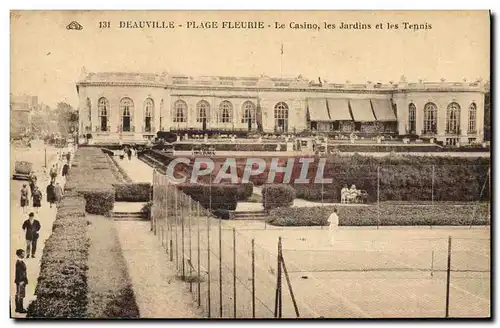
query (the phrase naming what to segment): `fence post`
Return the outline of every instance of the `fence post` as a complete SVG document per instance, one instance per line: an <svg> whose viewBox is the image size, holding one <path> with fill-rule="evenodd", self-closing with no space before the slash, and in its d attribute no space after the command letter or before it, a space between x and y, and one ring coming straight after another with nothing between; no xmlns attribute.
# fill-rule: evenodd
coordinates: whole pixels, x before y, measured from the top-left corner
<svg viewBox="0 0 500 328"><path fill-rule="evenodd" d="M451 236L449 236L448 239L448 249L447 264L447 268L446 289L446 312L445 317L447 318L449 317L449 313L450 293L450 283L451 263L451 247L452 243Z"/></svg>
<svg viewBox="0 0 500 328"><path fill-rule="evenodd" d="M182 278L185 279L185 231L184 227L185 211L185 206L184 202L185 198L185 194L181 194L183 200L181 204L180 203L181 209L180 207L181 221L181 237L182 257L182 261L181 265L182 273Z"/></svg>
<svg viewBox="0 0 500 328"><path fill-rule="evenodd" d="M380 223L380 166L377 166L377 229L379 229Z"/></svg>
<svg viewBox="0 0 500 328"><path fill-rule="evenodd" d="M238 317L237 316L237 302L236 283L236 236L235 229L233 226L233 296L234 314L234 318Z"/></svg>
<svg viewBox="0 0 500 328"><path fill-rule="evenodd" d="M252 244L252 274L251 278L252 282L252 317L255 318L255 239L252 239L251 246Z"/></svg>
<svg viewBox="0 0 500 328"><path fill-rule="evenodd" d="M200 263L200 222L199 207L199 203L197 202L197 253L197 273L198 277L197 281L198 287L198 306L201 306L201 290L200 292L201 285L200 278L201 280Z"/></svg>
<svg viewBox="0 0 500 328"><path fill-rule="evenodd" d="M188 202L189 206L188 211L188 219L189 235L188 233L189 240L188 245L189 243L189 253L188 255L190 263L189 268L190 288L190 292L192 292L192 249L191 232L192 228L190 227L192 226L191 223L192 218L191 213L191 209L192 203L191 198L188 198Z"/></svg>
<svg viewBox="0 0 500 328"><path fill-rule="evenodd" d="M283 256L281 258L281 262L285 276L286 280L289 290L293 304L294 308L297 318L301 317L300 316L298 308L294 294L291 283L286 266Z"/></svg>
<svg viewBox="0 0 500 328"><path fill-rule="evenodd" d="M178 223L179 219L178 210L179 212L178 203L178 192L175 188L174 190L175 203L175 243L176 263L176 267L178 271L179 269L179 257L178 250L179 252L178 233Z"/></svg>
<svg viewBox="0 0 500 328"><path fill-rule="evenodd" d="M207 266L208 274L208 318L212 317L211 316L211 277L210 248L210 218L208 213L207 215L207 258L208 262Z"/></svg>
<svg viewBox="0 0 500 328"><path fill-rule="evenodd" d="M277 280L275 304L275 318L281 318L282 316L282 290L281 275L281 237L279 237L278 246L277 267Z"/></svg>
<svg viewBox="0 0 500 328"><path fill-rule="evenodd" d="M220 304L220 318L224 317L223 316L223 297L222 292L223 294L222 287L222 227L221 223L222 221L223 220L219 219L219 292L220 300L219 298Z"/></svg>

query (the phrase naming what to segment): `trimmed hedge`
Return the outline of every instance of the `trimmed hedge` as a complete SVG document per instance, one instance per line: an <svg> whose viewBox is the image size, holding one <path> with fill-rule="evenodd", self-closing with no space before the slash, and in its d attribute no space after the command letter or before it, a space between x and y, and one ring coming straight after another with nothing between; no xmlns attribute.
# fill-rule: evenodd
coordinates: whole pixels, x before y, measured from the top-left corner
<svg viewBox="0 0 500 328"><path fill-rule="evenodd" d="M263 144L255 143L213 143L209 145L215 148L216 151L260 151L269 152L276 151L278 145L280 150L281 151L286 151L286 143L261 143ZM199 143L178 143L174 145L174 150L179 151L190 151L202 145Z"/></svg>
<svg viewBox="0 0 500 328"><path fill-rule="evenodd" d="M244 183L238 184L238 186L237 197L238 201L244 201L248 199L252 196L253 192L253 183L249 182L250 183Z"/></svg>
<svg viewBox="0 0 500 328"><path fill-rule="evenodd" d="M85 198L86 202L85 210L87 213L101 215L109 217L111 216L114 205L115 199L115 191L112 189L95 189L91 190L82 191Z"/></svg>
<svg viewBox="0 0 500 328"><path fill-rule="evenodd" d="M211 209L213 213L218 210L226 210L235 211L237 204L238 185L222 184L214 184L210 185L200 184L180 184L176 186L182 191L188 195L194 200L200 203L200 205L207 209Z"/></svg>
<svg viewBox="0 0 500 328"><path fill-rule="evenodd" d="M84 216L85 202L81 197L64 198L58 206L58 213L52 229L52 234L46 241L41 261L40 272L35 292L37 299L29 305L27 316L31 318L85 318L87 301L87 263L89 243L86 233L89 222Z"/></svg>
<svg viewBox="0 0 500 328"><path fill-rule="evenodd" d="M125 184L114 184L115 194L115 201L134 202L149 202L150 198L151 189L152 187L150 183L129 183Z"/></svg>
<svg viewBox="0 0 500 328"><path fill-rule="evenodd" d="M287 185L279 184L273 185L267 185L262 188L262 200L264 209L268 210L276 208L285 207L289 207L292 205L295 198L295 190L291 186Z"/></svg>
<svg viewBox="0 0 500 328"><path fill-rule="evenodd" d="M379 213L376 206L338 206L339 226L403 226L434 225L450 226L473 225L490 225L491 219L488 204L476 204L458 205L448 204L426 205L381 205ZM333 211L334 206L319 206L317 207L283 208L272 210L266 221L270 224L278 226L328 226L327 219Z"/></svg>

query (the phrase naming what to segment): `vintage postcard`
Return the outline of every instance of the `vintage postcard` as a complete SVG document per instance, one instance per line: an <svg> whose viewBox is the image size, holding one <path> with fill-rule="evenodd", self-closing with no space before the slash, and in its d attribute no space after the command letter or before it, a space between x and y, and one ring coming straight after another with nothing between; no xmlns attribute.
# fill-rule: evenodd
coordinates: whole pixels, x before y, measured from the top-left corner
<svg viewBox="0 0 500 328"><path fill-rule="evenodd" d="M10 130L11 219L10 280L11 318L94 318L282 319L491 318L491 284L490 35L491 17L489 11L10 11L11 59Z"/></svg>

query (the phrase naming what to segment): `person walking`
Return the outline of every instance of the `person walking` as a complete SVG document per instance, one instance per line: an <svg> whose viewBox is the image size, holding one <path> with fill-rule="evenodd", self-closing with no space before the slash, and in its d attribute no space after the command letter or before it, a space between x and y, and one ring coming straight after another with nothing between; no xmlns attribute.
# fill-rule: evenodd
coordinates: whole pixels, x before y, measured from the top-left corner
<svg viewBox="0 0 500 328"><path fill-rule="evenodd" d="M26 184L23 184L23 186L21 190L20 204L24 214L25 212L25 208L29 206L29 200L28 189Z"/></svg>
<svg viewBox="0 0 500 328"><path fill-rule="evenodd" d="M57 182L55 188L56 198L56 202L60 202L62 199L63 194L63 190L60 184L58 183L60 182Z"/></svg>
<svg viewBox="0 0 500 328"><path fill-rule="evenodd" d="M34 212L30 212L28 220L25 220L22 226L22 229L25 230L26 248L26 258L30 258L30 251L31 253L31 258L35 258L36 251L37 245L37 241L39 237L39 232L41 228L40 222L34 218Z"/></svg>
<svg viewBox="0 0 500 328"><path fill-rule="evenodd" d="M30 174L29 181L29 185L31 193L33 193L34 189L36 185L37 179L36 175L32 174L31 176Z"/></svg>
<svg viewBox="0 0 500 328"><path fill-rule="evenodd" d="M132 156L132 149L130 148L128 148L127 151L128 160L130 161Z"/></svg>
<svg viewBox="0 0 500 328"><path fill-rule="evenodd" d="M66 178L66 180L69 172L69 162L68 162L66 163L65 163L62 169L62 176Z"/></svg>
<svg viewBox="0 0 500 328"><path fill-rule="evenodd" d="M336 235L338 231L339 221L338 212L337 208L334 208L332 213L329 217L328 219L329 227L329 231L331 243L332 244L334 243Z"/></svg>
<svg viewBox="0 0 500 328"><path fill-rule="evenodd" d="M33 203L33 206L36 212L37 214L41 205L41 201L43 196L39 188L35 184L35 186L31 195Z"/></svg>
<svg viewBox="0 0 500 328"><path fill-rule="evenodd" d="M57 201L56 194L56 188L52 181L49 184L46 189L47 201L50 205L50 208L52 208L52 204L56 202Z"/></svg>
<svg viewBox="0 0 500 328"><path fill-rule="evenodd" d="M57 169L56 165L53 165L50 171L50 178L52 183L55 183L57 176Z"/></svg>
<svg viewBox="0 0 500 328"><path fill-rule="evenodd" d="M23 249L17 249L16 251L17 261L16 259L15 282L16 286L15 303L15 312L18 313L28 313L24 308L24 299L26 295L26 286L28 283L27 272L27 268L24 259L25 253Z"/></svg>
<svg viewBox="0 0 500 328"><path fill-rule="evenodd" d="M66 154L66 159L69 164L71 159L71 154L69 150Z"/></svg>

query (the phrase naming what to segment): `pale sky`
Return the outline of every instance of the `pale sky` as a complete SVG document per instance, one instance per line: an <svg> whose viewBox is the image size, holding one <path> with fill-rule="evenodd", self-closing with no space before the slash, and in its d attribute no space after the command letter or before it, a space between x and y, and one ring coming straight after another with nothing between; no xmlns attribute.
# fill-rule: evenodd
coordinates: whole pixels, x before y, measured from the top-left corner
<svg viewBox="0 0 500 328"><path fill-rule="evenodd" d="M258 76L262 74L277 77L281 76L281 58L283 62L283 77L303 76L312 80L322 79L330 82L343 83L348 79L353 83L398 81L403 74L410 81L439 81L442 77L449 81L475 80L480 77L488 81L490 73L490 24L488 11L435 12L307 11L186 12L182 11L74 11L11 12L11 93L38 95L40 101L52 106L63 100L78 108L75 84L84 65L89 72L110 71L159 73L163 71L191 75ZM173 29L118 29L119 22L128 20L141 21L148 20L171 21L184 26ZM266 28L258 30L221 29L222 21L263 21ZM219 29L187 29L187 21L218 21ZM339 22L372 24L369 30L338 30ZM321 30L294 30L289 27L290 22L318 24ZM402 22L432 25L431 29L415 31L403 29ZM85 28L81 31L67 30L65 26L75 20ZM112 29L98 29L98 21L110 21ZM325 22L338 25L336 30L325 29ZM398 24L400 29L387 30L387 23ZM274 29L275 22L285 23L286 29ZM280 54L281 42L284 50L282 58ZM384 29L375 29L382 22Z"/></svg>

